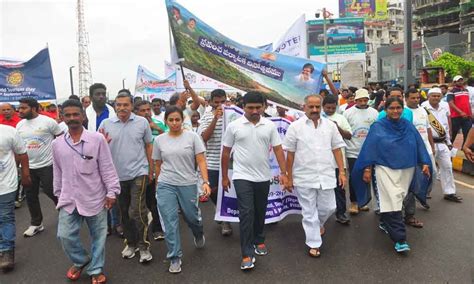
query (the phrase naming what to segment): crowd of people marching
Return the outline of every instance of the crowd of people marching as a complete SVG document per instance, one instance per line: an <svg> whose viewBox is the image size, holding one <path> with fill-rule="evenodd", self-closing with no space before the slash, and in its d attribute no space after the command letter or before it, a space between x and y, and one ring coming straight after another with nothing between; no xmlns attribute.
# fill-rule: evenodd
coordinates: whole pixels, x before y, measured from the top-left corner
<svg viewBox="0 0 474 284"><path fill-rule="evenodd" d="M302 111L291 111L282 106L271 106L260 92L249 92L243 96L230 98L223 89L215 89L206 100L198 96L188 82L184 82L185 92L173 95L167 102L155 98L151 102L133 97L128 89L120 90L111 106L107 102L107 90L105 85L97 83L90 86L90 96L80 98L72 96L61 105L48 105L45 110L34 98L23 98L14 106L6 102L0 105L0 268L6 271L14 269L15 230L15 210L25 198L31 218L30 225L23 233L24 237L32 237L44 230L42 210L39 199L40 188L58 209L57 236L65 253L72 263L66 275L69 280L78 280L84 270L90 276L92 283L106 283L104 268L106 236L115 233L125 239L125 246L121 254L124 259L138 257L140 264L152 261L151 240L165 240L168 249L169 273L180 273L183 254L179 231L180 213L191 230L196 248L204 248L206 241L198 202L212 201L216 205L220 179L222 189L226 191L233 185L238 201L242 270L253 269L257 257L268 254L264 232L265 216L270 183L269 149L273 148L280 170L279 182L284 190L296 193L302 212L302 224L310 257L320 257L325 222L334 214L340 224L349 224L345 188L349 189L348 213L354 215L367 210L373 192L375 213L380 215L379 228L392 239L396 252L410 251L405 225L423 228L423 222L415 217L416 199L427 209L434 176L440 181L445 201L462 202L462 198L456 193L451 161L452 145L460 129L464 135L463 148L467 158L473 161L474 130L472 130L474 87L465 86L462 76L455 76L451 86L432 87L425 94L413 86L404 91L400 88L353 88L328 91L306 96ZM244 115L222 128L225 105L237 105L243 109ZM282 140L273 122L265 117L273 115L292 121ZM87 224L92 243L90 253L84 249L79 234L83 221ZM232 235L233 229L229 222L221 222L222 236ZM232 158L233 176L227 175Z"/></svg>

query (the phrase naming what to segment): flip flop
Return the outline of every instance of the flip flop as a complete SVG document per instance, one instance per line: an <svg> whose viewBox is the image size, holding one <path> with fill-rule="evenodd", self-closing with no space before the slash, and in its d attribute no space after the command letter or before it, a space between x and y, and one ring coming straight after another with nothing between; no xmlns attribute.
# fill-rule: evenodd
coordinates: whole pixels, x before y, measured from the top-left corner
<svg viewBox="0 0 474 284"><path fill-rule="evenodd" d="M90 262L90 260L83 265L79 267L74 266L74 265L69 268L66 275L69 280L74 281L78 280L80 278L82 271Z"/></svg>
<svg viewBox="0 0 474 284"><path fill-rule="evenodd" d="M311 248L311 250L310 248L308 252L309 256L310 256L315 258L320 257L320 252L319 248Z"/></svg>
<svg viewBox="0 0 474 284"><path fill-rule="evenodd" d="M101 273L102 274L92 275L91 278L91 283L94 284L103 284L107 282L107 279L105 275Z"/></svg>

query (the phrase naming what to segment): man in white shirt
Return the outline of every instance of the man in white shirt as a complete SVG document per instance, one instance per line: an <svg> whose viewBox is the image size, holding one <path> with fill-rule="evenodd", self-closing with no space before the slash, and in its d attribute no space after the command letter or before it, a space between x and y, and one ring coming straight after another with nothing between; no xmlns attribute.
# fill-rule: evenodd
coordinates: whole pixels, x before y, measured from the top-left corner
<svg viewBox="0 0 474 284"><path fill-rule="evenodd" d="M348 162L348 168L349 172L352 170L358 157L363 144L368 134L370 127L377 119L379 113L368 105L369 97L369 92L365 89L360 89L355 92L355 99L356 105L345 111L343 114L349 123L352 130L352 140L346 140L347 147L346 150L346 155ZM349 181L350 198L351 204L349 211L350 214L358 214L360 210L365 211L369 210L367 206L359 209L354 189L350 179Z"/></svg>
<svg viewBox="0 0 474 284"><path fill-rule="evenodd" d="M405 94L406 107L412 112L413 116L413 124L418 131L424 142L427 150L431 158L432 164L435 165L434 156L433 157L434 150L434 146L431 129L428 119L428 114L424 108L419 106L420 99L420 95L417 89L411 87ZM409 191L406 196L404 202L404 207L405 219L405 223L416 228L423 228L423 223L415 218L416 202L413 192ZM429 204L421 204L424 208L429 209Z"/></svg>
<svg viewBox="0 0 474 284"><path fill-rule="evenodd" d="M227 127L223 140L223 146L221 162L222 186L227 191L230 186L228 174L230 155L233 149L233 174L232 178L238 200L240 235L242 258L241 269L245 270L254 268L255 259L254 254L261 255L266 255L268 251L265 245L264 227L271 175L269 163L270 149L273 149L280 168L280 183L286 185L287 177L284 153L281 145L281 141L275 123L261 116L265 102L263 94L256 92L249 92L243 97L244 115L230 123Z"/></svg>
<svg viewBox="0 0 474 284"><path fill-rule="evenodd" d="M336 112L337 106L337 97L332 95L323 98L323 110L324 112L322 116L334 122L341 136L346 140L352 140L352 131L351 127L346 118L342 115ZM338 185L335 189L336 201L337 208L336 211L336 221L342 224L348 224L350 220L346 215L346 192L344 188ZM346 168L345 147L341 149L343 158L344 168ZM336 169L336 178L339 174L339 171L340 170Z"/></svg>
<svg viewBox="0 0 474 284"><path fill-rule="evenodd" d="M21 164L21 182L24 187L31 187L31 180L29 172L29 165L27 152L24 142L13 127L4 125L0 125L0 206L0 269L6 272L12 270L14 266L15 232L16 232L15 221L15 199L18 182L17 169L15 159L16 154Z"/></svg>
<svg viewBox="0 0 474 284"><path fill-rule="evenodd" d="M433 88L428 91L428 100L422 103L422 106L432 114L435 118L435 120L430 119L433 139L435 146L435 159L439 167L441 185L444 195L444 199L455 202L462 202L462 198L456 195L456 190L453 173L451 157L451 152L452 146L450 138L450 109L446 102L444 105L441 100L442 94L440 88Z"/></svg>
<svg viewBox="0 0 474 284"><path fill-rule="evenodd" d="M32 183L32 187L26 187L25 191L27 203L30 212L31 220L31 224L28 229L24 232L24 237L31 237L44 230L42 222L43 218L39 198L39 193L40 183L43 191L56 205L58 201L56 196L53 193L53 176L52 153L52 141L63 132L58 125L53 119L38 113L39 108L39 104L34 98L24 98L19 100L19 116L24 119L18 123L16 128L20 136L26 144L29 160L29 164Z"/></svg>
<svg viewBox="0 0 474 284"><path fill-rule="evenodd" d="M161 99L157 98L153 98L151 102L153 113L152 117L157 120L163 123L164 125L165 121L164 116L164 112L162 112L162 103Z"/></svg>
<svg viewBox="0 0 474 284"><path fill-rule="evenodd" d="M88 107L85 109L87 118L87 128L89 131L96 132L98 129L102 121L108 118L112 118L116 117L115 111L111 106L107 104L107 99L106 86L101 83L95 83L89 87L89 92L92 103L92 107Z"/></svg>
<svg viewBox="0 0 474 284"><path fill-rule="evenodd" d="M324 225L326 221L334 212L336 208L336 200L334 190L338 185L344 188L346 180L341 149L346 146L336 124L325 118L320 118L322 97L318 95L310 95L305 98L304 108L306 115L288 127L283 146L287 153L287 168L289 179L287 189L291 192L294 185L302 211L303 218L302 222L306 237L306 245L310 248L309 253L311 257L320 257L321 237L324 233ZM336 167L338 171L338 178L334 175Z"/></svg>

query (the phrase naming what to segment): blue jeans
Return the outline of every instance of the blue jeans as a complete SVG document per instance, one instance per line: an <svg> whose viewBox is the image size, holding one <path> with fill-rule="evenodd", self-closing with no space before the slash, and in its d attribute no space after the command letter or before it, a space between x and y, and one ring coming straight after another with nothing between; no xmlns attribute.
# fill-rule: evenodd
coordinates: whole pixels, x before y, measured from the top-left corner
<svg viewBox="0 0 474 284"><path fill-rule="evenodd" d="M15 211L15 203L16 191L6 194L0 195L0 252L9 251L15 249Z"/></svg>
<svg viewBox="0 0 474 284"><path fill-rule="evenodd" d="M198 206L198 190L196 185L186 186L176 186L160 182L158 184L156 195L158 210L163 222L163 227L165 234L165 238L168 249L167 258L172 259L181 258L183 254L181 248L179 228L179 221L178 208L181 207L184 219L192 231L195 238L200 238L203 234L203 225L199 207Z"/></svg>
<svg viewBox="0 0 474 284"><path fill-rule="evenodd" d="M81 267L85 264L90 261L86 271L90 275L102 273L105 260L105 245L107 233L107 210L104 208L98 215L88 217L80 215L76 209L71 215L63 209L60 209L59 215L57 236L60 241L64 251L69 259L73 262L74 266ZM83 247L80 238L80 232L83 221L87 223L91 240L91 251L92 257L90 257L88 252Z"/></svg>

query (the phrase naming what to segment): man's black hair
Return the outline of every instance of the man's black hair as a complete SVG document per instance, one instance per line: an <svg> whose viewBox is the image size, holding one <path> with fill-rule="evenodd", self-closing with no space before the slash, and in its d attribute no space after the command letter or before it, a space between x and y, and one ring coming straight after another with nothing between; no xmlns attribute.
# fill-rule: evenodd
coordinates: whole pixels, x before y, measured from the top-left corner
<svg viewBox="0 0 474 284"><path fill-rule="evenodd" d="M81 101L81 99L76 95L70 95L68 99L77 100L77 101Z"/></svg>
<svg viewBox="0 0 474 284"><path fill-rule="evenodd" d="M327 95L323 100L322 105L325 106L327 104L335 104L337 105L338 100L336 96L332 95Z"/></svg>
<svg viewBox="0 0 474 284"><path fill-rule="evenodd" d="M138 101L134 103L134 110L137 111L138 111L139 108L144 105L151 105L151 103L147 100L140 100L142 101Z"/></svg>
<svg viewBox="0 0 474 284"><path fill-rule="evenodd" d="M406 91L405 96L405 98L409 98L410 93L411 94L418 93L418 90L415 88L410 88Z"/></svg>
<svg viewBox="0 0 474 284"><path fill-rule="evenodd" d="M250 91L245 94L243 98L243 106L244 106L249 103L259 103L263 105L265 105L266 101L266 99L264 95L260 92L254 91Z"/></svg>
<svg viewBox="0 0 474 284"><path fill-rule="evenodd" d="M210 97L211 102L214 99L212 98L219 97L226 97L226 92L222 89L216 89L212 91Z"/></svg>
<svg viewBox="0 0 474 284"><path fill-rule="evenodd" d="M37 112L39 111L40 107L40 105L36 99L29 97L25 97L27 98L21 98L19 101L19 103L23 103L27 104L30 108L35 108Z"/></svg>
<svg viewBox="0 0 474 284"><path fill-rule="evenodd" d="M84 111L83 108L83 107L80 101L73 99L67 99L62 105L62 110L63 112L65 108L70 107L75 107L79 108L82 113Z"/></svg>
<svg viewBox="0 0 474 284"><path fill-rule="evenodd" d="M106 86L104 84L100 83L95 83L89 87L89 95L92 96L94 90L102 88L102 89L106 90Z"/></svg>
<svg viewBox="0 0 474 284"><path fill-rule="evenodd" d="M391 92L394 91L399 91L403 96L403 90L399 87L391 87L388 91L388 96L390 96Z"/></svg>

